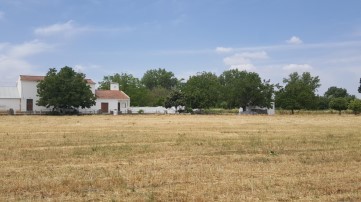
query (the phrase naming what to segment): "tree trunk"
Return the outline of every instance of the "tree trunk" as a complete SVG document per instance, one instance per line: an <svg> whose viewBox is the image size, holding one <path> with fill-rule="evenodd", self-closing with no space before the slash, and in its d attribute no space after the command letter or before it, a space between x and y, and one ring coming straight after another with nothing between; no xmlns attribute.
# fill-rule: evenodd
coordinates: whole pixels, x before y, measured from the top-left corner
<svg viewBox="0 0 361 202"><path fill-rule="evenodd" d="M339 115L341 115L341 110L339 110Z"/></svg>
<svg viewBox="0 0 361 202"><path fill-rule="evenodd" d="M294 112L294 109L291 109L291 113L293 116Z"/></svg>

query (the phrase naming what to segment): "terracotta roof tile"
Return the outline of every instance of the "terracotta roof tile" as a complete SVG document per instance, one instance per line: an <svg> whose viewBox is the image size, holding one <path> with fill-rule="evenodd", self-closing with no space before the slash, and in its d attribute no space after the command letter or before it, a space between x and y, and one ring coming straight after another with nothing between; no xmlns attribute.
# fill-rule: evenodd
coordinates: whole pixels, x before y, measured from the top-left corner
<svg viewBox="0 0 361 202"><path fill-rule="evenodd" d="M128 95L126 95L123 91L113 90L96 90L95 93L96 97L102 99L130 99Z"/></svg>
<svg viewBox="0 0 361 202"><path fill-rule="evenodd" d="M45 76L38 76L24 75L20 75L20 80L25 81L39 81L44 80ZM88 84L96 84L95 82L90 79L84 79L86 80Z"/></svg>

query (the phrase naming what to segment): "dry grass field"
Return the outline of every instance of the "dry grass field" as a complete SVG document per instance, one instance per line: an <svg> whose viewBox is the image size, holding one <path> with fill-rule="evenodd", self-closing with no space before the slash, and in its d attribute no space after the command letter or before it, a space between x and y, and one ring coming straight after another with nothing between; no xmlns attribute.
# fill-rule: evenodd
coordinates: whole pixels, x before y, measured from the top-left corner
<svg viewBox="0 0 361 202"><path fill-rule="evenodd" d="M248 116L226 115L207 116L199 115L124 115L115 116L0 116L0 201L298 201L361 201L361 116L345 115Z"/></svg>

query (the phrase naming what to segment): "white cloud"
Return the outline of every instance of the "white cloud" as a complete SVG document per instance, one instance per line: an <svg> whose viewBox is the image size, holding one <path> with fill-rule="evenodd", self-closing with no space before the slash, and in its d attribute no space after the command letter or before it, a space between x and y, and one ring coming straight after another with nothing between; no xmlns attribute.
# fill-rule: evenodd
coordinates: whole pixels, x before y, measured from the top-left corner
<svg viewBox="0 0 361 202"><path fill-rule="evenodd" d="M9 57L16 58L21 58L36 54L50 50L52 47L50 45L37 41L39 40L33 40L35 41L27 42L23 43L23 44L11 46L7 52L7 54Z"/></svg>
<svg viewBox="0 0 361 202"><path fill-rule="evenodd" d="M135 29L136 28L127 26L121 27L101 27L81 26L76 24L73 20L70 20L64 23L59 23L47 26L41 27L35 29L34 32L37 36L45 37L60 36L69 37L77 35L81 33L97 32L110 33L121 33L134 31Z"/></svg>
<svg viewBox="0 0 361 202"><path fill-rule="evenodd" d="M267 53L265 51L262 51L258 52L248 52L238 53L228 57L224 58L223 61L225 65L230 67L230 69L234 69L245 70L249 71L250 70L254 70L256 67L253 65L252 60L258 60L267 59L268 57Z"/></svg>
<svg viewBox="0 0 361 202"><path fill-rule="evenodd" d="M214 50L218 53L228 53L233 51L233 48L228 47L230 48L222 47L218 47Z"/></svg>
<svg viewBox="0 0 361 202"><path fill-rule="evenodd" d="M73 20L70 20L64 23L59 23L43 27L36 28L34 32L36 35L41 36L45 36L45 37L62 35L63 36L70 36L89 30L89 28L85 27L81 27L76 25Z"/></svg>
<svg viewBox="0 0 361 202"><path fill-rule="evenodd" d="M303 43L303 42L300 38L296 36L292 36L289 40L285 41L289 44L298 45Z"/></svg>
<svg viewBox="0 0 361 202"><path fill-rule="evenodd" d="M283 70L290 71L308 71L313 69L313 67L311 65L307 64L286 64L288 65L283 66Z"/></svg>
<svg viewBox="0 0 361 202"><path fill-rule="evenodd" d="M18 44L14 45L6 43L4 44L0 44L0 74L3 81L11 81L15 82L17 77L21 74L34 74L34 66L28 62L25 58L32 55L41 53L49 50L53 47L35 40L36 41L26 42L22 44Z"/></svg>

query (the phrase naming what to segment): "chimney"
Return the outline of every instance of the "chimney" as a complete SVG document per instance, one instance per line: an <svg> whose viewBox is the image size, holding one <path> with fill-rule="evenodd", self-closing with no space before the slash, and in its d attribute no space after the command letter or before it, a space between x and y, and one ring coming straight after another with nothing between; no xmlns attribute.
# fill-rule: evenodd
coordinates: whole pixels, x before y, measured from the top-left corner
<svg viewBox="0 0 361 202"><path fill-rule="evenodd" d="M119 84L117 83L111 83L110 86L110 90L118 90L119 92Z"/></svg>

